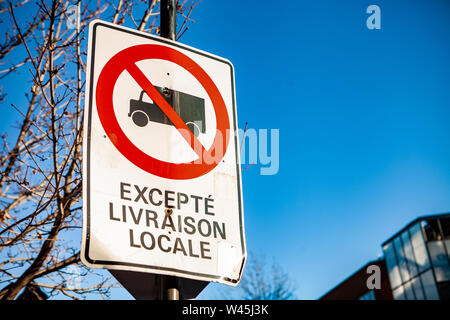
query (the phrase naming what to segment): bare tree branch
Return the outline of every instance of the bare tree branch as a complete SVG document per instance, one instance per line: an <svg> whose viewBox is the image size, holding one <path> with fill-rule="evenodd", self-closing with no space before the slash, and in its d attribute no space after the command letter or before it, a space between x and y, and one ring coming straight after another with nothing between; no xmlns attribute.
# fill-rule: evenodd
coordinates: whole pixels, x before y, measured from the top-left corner
<svg viewBox="0 0 450 320"><path fill-rule="evenodd" d="M76 300L94 294L107 299L111 289L117 285L104 272L87 268L81 264L79 242L72 240L80 237L82 198L82 156L83 114L88 24L94 18L101 18L117 24L135 25L139 31L158 32L157 18L158 0L152 0L147 5L138 0L117 0L113 6L110 2L79 1L72 3L66 0L23 0L0 8L0 15L9 19L0 21L5 36L0 44L0 81L9 81L11 75L16 74L27 80L17 84L27 99L25 104L21 101L22 97L14 96L0 88L0 103L8 93L12 112L16 112L20 120L16 126L5 131L0 140L0 285L0 299L45 299L60 295ZM192 20L190 16L196 1L184 1L177 4L178 16L183 19L181 35ZM86 279L86 284L72 287L67 284L74 278L82 282Z"/></svg>
<svg viewBox="0 0 450 320"><path fill-rule="evenodd" d="M241 295L236 298L247 300L290 300L296 298L295 291L295 285L287 273L286 274L277 263L273 262L271 267L267 266L263 257L258 257L253 254L250 254L242 279L238 287ZM230 298L225 291L224 294L226 298Z"/></svg>

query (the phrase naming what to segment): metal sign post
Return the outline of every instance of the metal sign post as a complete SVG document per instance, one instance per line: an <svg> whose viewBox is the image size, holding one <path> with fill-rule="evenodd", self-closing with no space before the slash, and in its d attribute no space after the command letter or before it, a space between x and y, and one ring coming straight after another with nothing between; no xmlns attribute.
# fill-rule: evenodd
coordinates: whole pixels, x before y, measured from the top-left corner
<svg viewBox="0 0 450 320"><path fill-rule="evenodd" d="M160 0L160 33L161 37L167 38L171 40L175 41L176 33L176 0ZM177 277L172 276L160 275L156 275L159 279L160 286L162 295L161 294L160 299L164 300L166 296L168 300L179 300L179 291L177 287Z"/></svg>
<svg viewBox="0 0 450 320"><path fill-rule="evenodd" d="M161 37L167 38L171 40L175 41L176 33L176 0L161 0L160 5L160 33Z"/></svg>

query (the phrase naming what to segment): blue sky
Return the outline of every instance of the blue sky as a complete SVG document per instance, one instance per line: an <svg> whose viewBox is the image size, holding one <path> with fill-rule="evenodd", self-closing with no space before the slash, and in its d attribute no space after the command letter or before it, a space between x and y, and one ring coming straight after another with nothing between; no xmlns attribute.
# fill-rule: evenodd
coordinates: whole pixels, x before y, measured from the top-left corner
<svg viewBox="0 0 450 320"><path fill-rule="evenodd" d="M260 176L258 167L253 166L243 172L243 182L247 244L249 250L275 260L296 280L298 298L316 299L367 262L381 254L380 243L418 215L450 211L450 131L448 123L450 112L450 9L447 1L284 1L282 5L261 1L202 1L193 16L196 22L180 41L228 58L235 65L238 113L241 127L248 121L251 128L280 128L280 170L276 176ZM369 30L366 26L366 7L375 3L381 8L381 30Z"/></svg>
<svg viewBox="0 0 450 320"><path fill-rule="evenodd" d="M284 1L280 4L269 1L225 1L203 0L191 14L195 21L183 36L181 42L229 59L235 66L237 103L240 128L247 122L252 129L280 129L280 169L277 175L261 176L258 164L243 171L243 186L247 247L249 251L276 261L297 283L297 296L301 299L316 299L364 264L380 255L382 242L411 220L420 215L450 211L450 41L450 4L445 0L421 1L337 1L331 0L309 1ZM366 7L376 3L381 9L381 30L369 30L366 26ZM1 110L0 124L4 129L14 121L15 113L4 104ZM214 298L223 285L210 285L199 298ZM112 298L129 298L127 294L118 290Z"/></svg>

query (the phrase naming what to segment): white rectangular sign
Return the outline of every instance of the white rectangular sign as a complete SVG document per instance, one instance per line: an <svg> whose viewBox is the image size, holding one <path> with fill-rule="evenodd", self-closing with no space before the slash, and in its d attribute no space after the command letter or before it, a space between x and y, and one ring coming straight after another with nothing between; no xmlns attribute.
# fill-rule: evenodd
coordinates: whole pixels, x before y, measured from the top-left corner
<svg viewBox="0 0 450 320"><path fill-rule="evenodd" d="M83 232L81 257L84 264L90 267L149 272L236 285L240 279L246 258L241 181L233 65L227 60L173 41L105 22L96 20L89 26L88 65L85 104L85 117L83 167Z"/></svg>

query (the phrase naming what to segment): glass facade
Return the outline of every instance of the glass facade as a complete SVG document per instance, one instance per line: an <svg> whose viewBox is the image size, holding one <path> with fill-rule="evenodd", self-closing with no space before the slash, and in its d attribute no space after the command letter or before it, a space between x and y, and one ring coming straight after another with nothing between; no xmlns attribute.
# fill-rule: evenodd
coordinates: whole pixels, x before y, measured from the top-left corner
<svg viewBox="0 0 450 320"><path fill-rule="evenodd" d="M425 300L450 299L450 215L443 215L422 219L402 231L383 245L383 249L391 286L392 287L394 299L399 300Z"/></svg>

